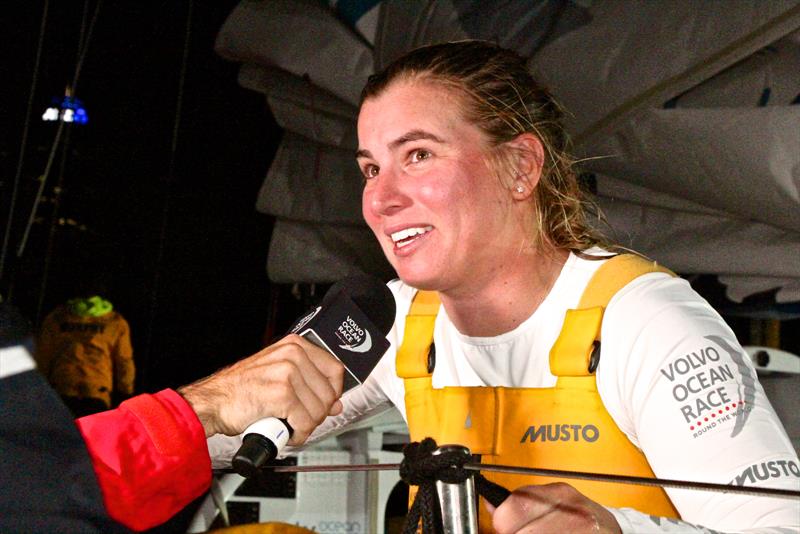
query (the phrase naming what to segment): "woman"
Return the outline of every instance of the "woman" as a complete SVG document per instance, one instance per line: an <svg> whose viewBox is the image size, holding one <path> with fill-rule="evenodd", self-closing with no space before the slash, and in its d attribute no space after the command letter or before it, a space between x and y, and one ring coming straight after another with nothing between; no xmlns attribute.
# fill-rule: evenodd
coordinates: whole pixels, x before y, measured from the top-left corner
<svg viewBox="0 0 800 534"><path fill-rule="evenodd" d="M432 337L437 351L431 386L501 386L513 388L552 388L556 381L547 358L562 328L566 310L577 306L590 277L605 263L602 240L587 225L558 106L531 77L521 57L488 43L471 41L430 46L408 54L368 81L358 121L358 164L364 176L363 214L401 280L390 284L398 302L398 319L390 338L395 348L403 344L406 315L416 289L437 291L441 304ZM656 476L749 484L747 469L775 459L788 467L765 484L780 487L797 486L797 458L731 330L686 282L661 272L637 277L612 298L602 323L603 348L595 376L603 405L629 442L643 451ZM633 511L607 510L566 485L522 487L494 512L494 528L501 532L532 531L608 532L687 531L688 526L651 518ZM684 520L722 529L792 525L799 521L795 502L669 490L670 501ZM404 382L397 377L395 350L390 349L366 385L344 397L345 411L338 423L387 399L406 412ZM557 439L559 445L595 435L562 423ZM546 434L530 425L527 443ZM749 397L745 410L731 406ZM526 442L524 428L512 437ZM609 466L597 465L595 471L607 471ZM557 431L552 423L544 432Z"/></svg>
<svg viewBox="0 0 800 534"><path fill-rule="evenodd" d="M312 439L389 404L395 404L409 421L413 439L458 437L485 461L581 470L776 487L796 487L800 473L797 456L755 377L755 373L732 332L713 309L682 280L638 261L630 272L609 260L611 248L588 226L558 106L531 77L522 58L487 42L469 41L424 47L404 56L367 82L358 121L358 164L364 176L363 214L400 279L389 283L398 303L398 317L389 338L393 345L363 385L343 395L344 412L323 422ZM514 477L499 479L515 492L500 507L481 514L482 529L510 532L709 532L693 523L720 530L778 531L779 527L798 527L796 501L681 490L666 491L575 483L532 485ZM575 351L569 346L575 338L589 344L582 367L573 365ZM489 445L473 436L489 428ZM589 312L566 312L581 307Z"/></svg>

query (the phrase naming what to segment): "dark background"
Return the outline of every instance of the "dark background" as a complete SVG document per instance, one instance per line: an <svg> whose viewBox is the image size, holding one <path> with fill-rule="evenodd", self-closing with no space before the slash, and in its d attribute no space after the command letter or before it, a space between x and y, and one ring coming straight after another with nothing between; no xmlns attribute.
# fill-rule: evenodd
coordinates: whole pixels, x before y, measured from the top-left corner
<svg viewBox="0 0 800 534"><path fill-rule="evenodd" d="M131 324L139 393L185 384L258 350L303 311L306 305L287 296L290 288L271 285L266 277L266 257L273 220L254 211L256 196L282 135L260 94L241 88L236 81L238 65L218 58L212 49L216 33L239 0L194 1L190 0L11 0L2 4L2 54L4 81L0 86L0 235L11 225L0 292L36 324L57 304L72 296L76 283L94 273L107 273L108 297ZM72 83L79 60L79 42L87 43L75 93L89 113L89 124L67 126L56 147L52 165L23 256L16 254L55 140L59 123L41 121L42 111ZM724 289L713 276L692 277L693 285L721 311L728 304L727 318L744 345L750 341L751 319L734 315L738 308L725 302ZM800 318L783 321L782 346L800 353ZM193 506L157 531L185 531ZM752 309L773 309L771 294L751 298ZM45 21L39 66L35 69L40 30Z"/></svg>
<svg viewBox="0 0 800 534"><path fill-rule="evenodd" d="M276 333L280 334L308 305L289 297L290 288L271 285L266 277L266 257L273 220L254 211L256 196L282 135L261 95L237 85L238 64L222 60L213 51L215 35L238 1L12 0L3 4L2 58L5 83L0 85L0 110L3 122L0 150L0 231L11 224L0 293L19 307L36 324L57 304L70 297L79 281L96 273L107 275L108 297L131 324L139 393L184 384L258 350ZM89 113L89 124L64 127L23 256L16 255L43 174L55 142L58 123L41 121L42 111L72 83L79 62L81 66L75 93ZM743 305L730 304L715 276L690 276L693 286L724 314L743 344L751 343L752 316L775 316L774 293L753 296ZM800 321L794 312L782 321L781 347L800 353ZM42 38L39 65L35 68L40 34ZM79 46L86 43L83 61L79 61ZM12 218L10 206L17 190Z"/></svg>
<svg viewBox="0 0 800 534"><path fill-rule="evenodd" d="M2 44L5 78L0 99L4 126L0 148L0 217L2 233L12 223L0 293L15 304L36 324L57 304L67 298L79 280L99 272L107 274L108 297L130 322L137 368L137 391L152 391L189 382L262 347L275 290L267 281L265 265L272 220L254 210L256 196L282 133L269 113L262 95L241 88L236 81L238 65L218 58L213 51L214 36L237 1L21 1L4 3ZM74 93L88 111L89 124L64 127L24 254L18 259L17 250L56 136L58 122L42 122L41 116L53 97L60 97L75 76L80 40L88 43ZM20 155L22 159L13 216L9 217ZM43 17L45 21L39 68L34 68ZM293 317L296 311L288 308L283 315Z"/></svg>

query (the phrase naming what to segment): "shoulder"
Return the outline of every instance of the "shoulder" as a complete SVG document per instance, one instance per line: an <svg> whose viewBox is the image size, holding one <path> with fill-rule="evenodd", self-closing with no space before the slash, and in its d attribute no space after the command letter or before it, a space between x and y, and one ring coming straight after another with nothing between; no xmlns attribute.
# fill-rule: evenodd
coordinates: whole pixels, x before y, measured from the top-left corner
<svg viewBox="0 0 800 534"><path fill-rule="evenodd" d="M653 398L667 399L661 404L669 404L671 388L678 383L672 370L679 360L703 361L702 365L693 363L693 373L700 373L712 366L729 364L748 376L731 377L731 383L752 379L752 372L733 332L723 319L704 298L694 291L686 280L663 273L651 273L642 276L629 283L611 299L603 319L601 364L598 370L598 388L608 409L620 426L636 444L637 413ZM669 414L680 419L680 411Z"/></svg>
<svg viewBox="0 0 800 534"><path fill-rule="evenodd" d="M702 312L718 318L718 314L713 309L690 285L686 280L666 272L652 272L636 277L618 290L611 297L606 307L604 322L632 314L644 320L655 315L668 311L680 313L689 309ZM570 283L580 285L580 291L584 292L591 281L599 279L596 275L601 268L618 255L598 247L594 247L578 254L572 253L565 268L572 279ZM622 271L607 270L611 265L603 272L602 281L614 284L621 274L629 272L630 264L623 262L617 265Z"/></svg>
<svg viewBox="0 0 800 534"><path fill-rule="evenodd" d="M680 325L685 328L693 326L702 330L707 322L724 323L721 317L707 301L693 289L687 280L664 273L648 273L633 280L614 295L608 305L605 319L611 321L625 321L628 327L638 325L644 326L655 321L659 323L661 329Z"/></svg>
<svg viewBox="0 0 800 534"><path fill-rule="evenodd" d="M682 278L663 273L649 273L635 279L620 290L610 301L604 316L602 335L606 346L613 345L618 349L613 358L626 364L643 365L645 360L657 365L674 356L674 350L692 350L702 348L712 339L728 344L738 344L734 333L715 309Z"/></svg>
<svg viewBox="0 0 800 534"><path fill-rule="evenodd" d="M114 311L110 314L111 316L113 321L126 328L128 327L128 323L127 321L122 314L116 311Z"/></svg>

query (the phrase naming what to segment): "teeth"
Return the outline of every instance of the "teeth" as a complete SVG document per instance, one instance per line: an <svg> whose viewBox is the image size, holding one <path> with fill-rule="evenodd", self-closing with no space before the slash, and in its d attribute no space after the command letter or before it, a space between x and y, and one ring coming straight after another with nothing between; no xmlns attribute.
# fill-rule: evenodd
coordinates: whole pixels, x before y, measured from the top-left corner
<svg viewBox="0 0 800 534"><path fill-rule="evenodd" d="M407 228L397 232L391 234L391 237L394 243L400 246L404 246L410 242L410 238L420 235L432 230L432 226L427 226L423 227L417 227ZM400 242L408 240L405 244Z"/></svg>

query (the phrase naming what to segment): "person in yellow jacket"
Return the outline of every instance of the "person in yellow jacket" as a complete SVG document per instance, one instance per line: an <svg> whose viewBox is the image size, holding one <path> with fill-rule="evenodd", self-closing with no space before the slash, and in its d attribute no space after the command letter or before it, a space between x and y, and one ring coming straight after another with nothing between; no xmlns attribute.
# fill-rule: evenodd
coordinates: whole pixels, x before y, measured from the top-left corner
<svg viewBox="0 0 800 534"><path fill-rule="evenodd" d="M46 316L41 327L35 354L38 368L77 417L105 410L112 406L112 400L118 401L132 395L134 390L135 369L129 324L121 314L113 309L112 303L97 295L82 298L75 298L59 306Z"/></svg>

